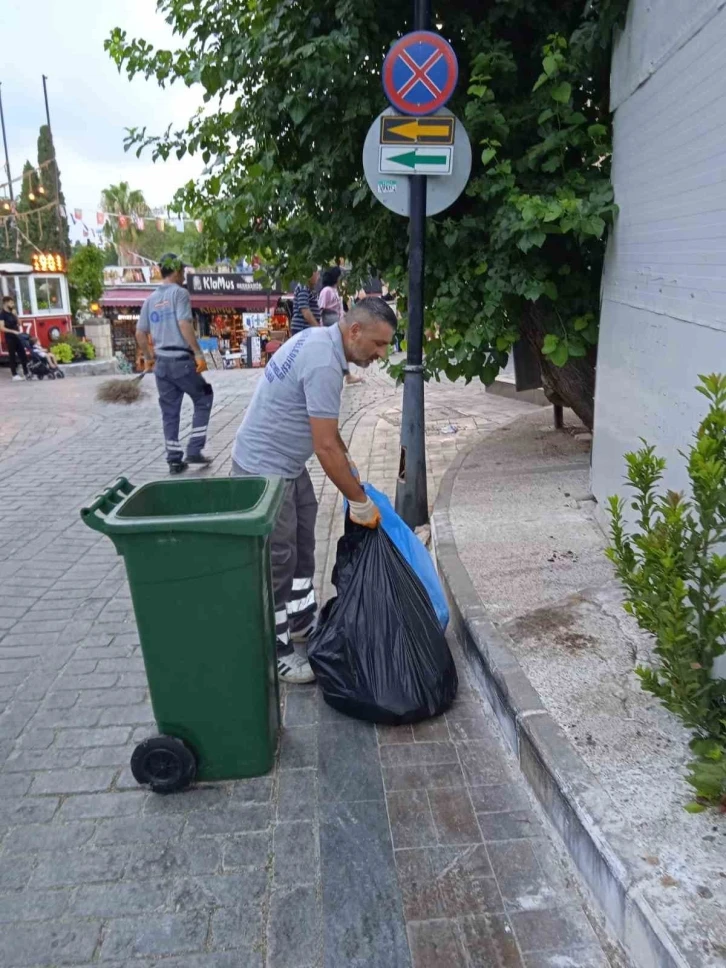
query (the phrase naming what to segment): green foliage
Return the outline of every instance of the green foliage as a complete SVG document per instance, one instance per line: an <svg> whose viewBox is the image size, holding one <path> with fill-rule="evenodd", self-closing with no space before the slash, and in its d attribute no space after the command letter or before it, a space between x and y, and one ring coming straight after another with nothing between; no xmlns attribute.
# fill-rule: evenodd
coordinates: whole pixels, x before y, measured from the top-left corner
<svg viewBox="0 0 726 968"><path fill-rule="evenodd" d="M427 220L426 305L432 338L426 342L427 374L492 381L506 361L528 307L536 304L551 337L546 360L559 367L585 356L597 340L600 277L606 230L616 213L609 178L611 124L608 111L610 39L614 22L623 15L628 0L453 0L435 11L442 34L454 44L461 66L458 90L449 107L464 121L476 151L471 181L465 194L448 211ZM105 45L120 69L167 84L201 85L207 108L179 129L157 134L132 128L126 143L139 154L147 147L156 160L193 153L206 165L204 177L179 191L175 204L205 221L204 250L209 258L263 253L272 271L287 279L303 276L310 263L329 263L342 254L351 260L358 279L374 264L391 285L405 291L407 223L375 202L362 176L361 149L369 124L385 106L380 84L380 67L390 43L410 26L411 0L315 0L302 4L266 0L193 4L183 0L158 0L157 7L184 43L177 51L159 50L117 28Z"/></svg>
<svg viewBox="0 0 726 968"><path fill-rule="evenodd" d="M52 344L51 349L56 359L59 364L68 364L73 362L74 358L74 353L72 348L67 342L58 341Z"/></svg>
<svg viewBox="0 0 726 968"><path fill-rule="evenodd" d="M38 142L38 164L40 168L40 180L45 192L41 196L45 205L49 201L56 201L64 210L66 204L61 184L60 175L55 158L55 152L50 130L46 124L40 127ZM59 252L68 258L71 250L67 218L58 216L58 210L55 206L40 213L40 231L42 242L38 242L39 247L52 252Z"/></svg>
<svg viewBox="0 0 726 968"><path fill-rule="evenodd" d="M106 220L103 232L116 261L106 260L106 265L124 265L135 264L134 254L140 255L157 262L163 254L171 250L193 264L200 239L197 227L185 221L183 232L177 232L174 221L166 220L165 229L160 231L142 192L130 189L129 183L123 182L103 190L101 204L105 212L127 216L130 223L123 229L116 218ZM144 218L144 229L138 229L136 221L138 217Z"/></svg>
<svg viewBox="0 0 726 968"><path fill-rule="evenodd" d="M93 245L85 245L74 251L73 255L68 264L68 281L77 298L83 300L88 304L99 300L103 293L103 270L105 263L105 252Z"/></svg>
<svg viewBox="0 0 726 968"><path fill-rule="evenodd" d="M66 349L71 353L70 359L63 360L63 362L75 362L95 359L95 348L93 344L81 339L73 333L66 333L61 336L59 340L53 344L52 350L57 355L56 350L60 348L65 356L68 356Z"/></svg>
<svg viewBox="0 0 726 968"><path fill-rule="evenodd" d="M133 253L137 252L138 232L136 221L138 217L146 218L151 213L142 191L130 189L129 182L121 182L117 185L112 185L103 190L100 203L104 211L117 216L125 216L129 223L123 228L118 218L108 218L103 229L105 238L112 242L118 252L121 265L133 264Z"/></svg>
<svg viewBox="0 0 726 968"><path fill-rule="evenodd" d="M658 493L666 464L646 442L640 451L626 455L628 485L636 492L630 508L636 513L635 531L629 531L625 521L625 502L613 496L609 502L612 543L608 553L626 593L626 609L655 639L656 665L636 669L645 690L653 694L695 734L690 746L694 754L688 778L698 797L688 808L694 812L711 803L726 811L726 680L711 677L715 659L726 652L726 606L722 600L726 577L726 555L721 554L726 533L726 375L701 376L699 390L709 402L709 409L686 456L692 496L671 492Z"/></svg>

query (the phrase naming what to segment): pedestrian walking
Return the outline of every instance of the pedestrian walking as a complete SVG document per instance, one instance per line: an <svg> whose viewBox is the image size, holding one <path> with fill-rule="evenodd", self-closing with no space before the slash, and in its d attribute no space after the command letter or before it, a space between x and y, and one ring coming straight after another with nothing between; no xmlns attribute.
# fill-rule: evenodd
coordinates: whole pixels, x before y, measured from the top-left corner
<svg viewBox="0 0 726 968"><path fill-rule="evenodd" d="M386 356L396 325L396 316L380 297L362 300L337 323L330 326L310 326L286 342L269 361L239 429L233 447L232 476L273 475L286 480L283 503L271 539L271 553L279 677L289 683L308 683L315 679L307 658L307 642L314 626L317 610L314 591L316 499L306 463L315 453L327 476L349 502L351 520L372 529L380 523L379 511L360 485L358 474L339 433L338 421L344 376L350 362L363 367Z"/></svg>
<svg viewBox="0 0 726 968"><path fill-rule="evenodd" d="M27 354L21 338L21 330L16 311L15 301L12 297L8 296L2 300L2 311L0 311L0 330L4 335L8 351L12 380L19 381L29 378ZM24 375L20 376L18 372L18 364L20 364Z"/></svg>
<svg viewBox="0 0 726 968"><path fill-rule="evenodd" d="M321 289L317 299L321 314L321 321L324 326L330 326L339 322L344 313L342 299L339 292L339 286L342 274L342 269L336 265L323 271L321 278ZM362 377L354 376L347 370L345 376L346 385L357 385L363 382Z"/></svg>
<svg viewBox="0 0 726 968"><path fill-rule="evenodd" d="M320 277L319 271L315 269L310 276L307 283L299 283L295 288L293 294L293 306L291 322L291 331L293 335L303 331L310 327L319 327L321 320L321 313L317 299L317 290Z"/></svg>
<svg viewBox="0 0 726 968"><path fill-rule="evenodd" d="M208 368L194 331L189 294L183 286L185 266L177 255L169 253L161 257L160 266L162 285L146 299L142 307L136 333L137 342L143 354L147 371L154 370L159 397L168 464L170 473L177 474L185 471L190 464L206 466L212 462L203 453L213 402L213 389L201 374ZM191 435L188 443L186 458L179 440L179 428L182 403L185 393L192 399L194 406ZM148 336L152 336L153 348Z"/></svg>

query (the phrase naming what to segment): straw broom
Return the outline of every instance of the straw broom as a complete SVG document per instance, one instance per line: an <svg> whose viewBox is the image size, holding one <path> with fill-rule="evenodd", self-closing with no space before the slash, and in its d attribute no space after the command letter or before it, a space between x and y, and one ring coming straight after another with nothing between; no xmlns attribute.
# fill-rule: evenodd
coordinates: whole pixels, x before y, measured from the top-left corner
<svg viewBox="0 0 726 968"><path fill-rule="evenodd" d="M125 404L130 404L139 400L144 395L140 383L148 371L146 371L137 376L125 379L113 379L105 381L98 387L96 395L97 399L102 402Z"/></svg>

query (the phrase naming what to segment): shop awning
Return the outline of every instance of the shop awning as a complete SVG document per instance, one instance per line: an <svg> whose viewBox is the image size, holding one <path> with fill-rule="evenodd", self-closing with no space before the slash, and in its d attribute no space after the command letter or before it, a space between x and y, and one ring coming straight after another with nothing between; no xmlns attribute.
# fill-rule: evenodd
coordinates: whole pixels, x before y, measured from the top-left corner
<svg viewBox="0 0 726 968"><path fill-rule="evenodd" d="M268 296L264 294L245 294L233 295L211 294L200 294L192 293L191 298L192 308L203 309L214 309L223 307L234 308L244 311L255 311L266 310L268 305L273 309L280 297L276 294Z"/></svg>
<svg viewBox="0 0 726 968"><path fill-rule="evenodd" d="M100 301L101 306L108 307L131 306L141 306L145 300L151 293L155 291L156 287L138 288L128 288L119 287L106 289Z"/></svg>

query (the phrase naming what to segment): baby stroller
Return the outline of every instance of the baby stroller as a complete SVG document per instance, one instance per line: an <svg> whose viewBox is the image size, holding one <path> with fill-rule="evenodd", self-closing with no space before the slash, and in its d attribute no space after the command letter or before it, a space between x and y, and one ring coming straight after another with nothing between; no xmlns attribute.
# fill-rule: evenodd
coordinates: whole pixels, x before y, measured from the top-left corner
<svg viewBox="0 0 726 968"><path fill-rule="evenodd" d="M28 369L31 375L41 381L45 376L52 380L59 379L63 379L64 375L60 369L54 369L50 364L49 360L42 349L38 344L31 344L29 338L23 333L24 339L21 338L28 357Z"/></svg>

